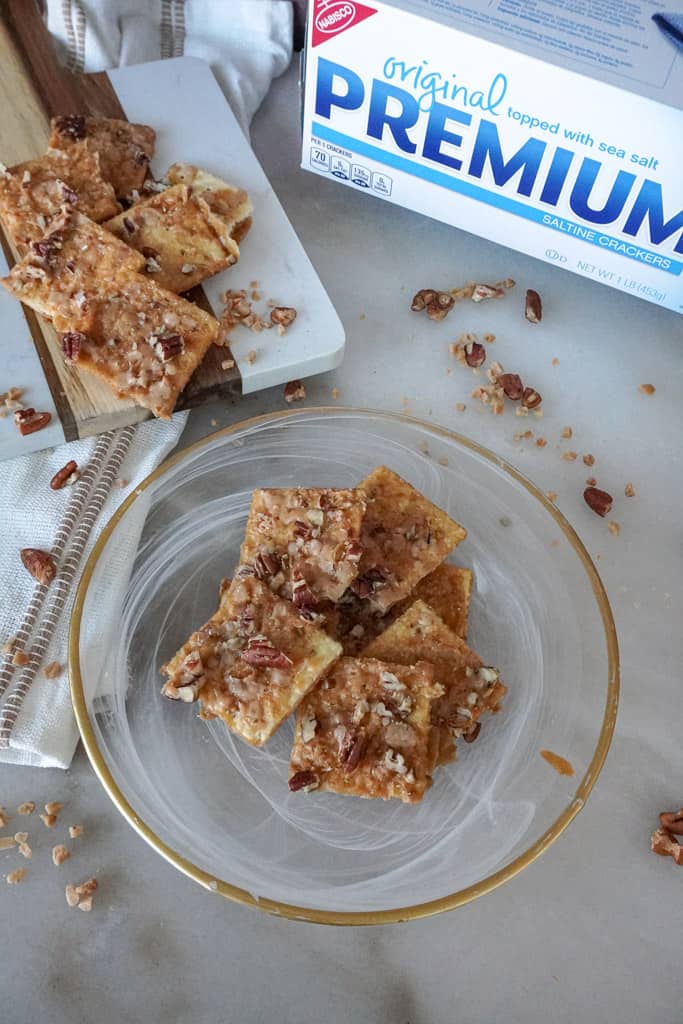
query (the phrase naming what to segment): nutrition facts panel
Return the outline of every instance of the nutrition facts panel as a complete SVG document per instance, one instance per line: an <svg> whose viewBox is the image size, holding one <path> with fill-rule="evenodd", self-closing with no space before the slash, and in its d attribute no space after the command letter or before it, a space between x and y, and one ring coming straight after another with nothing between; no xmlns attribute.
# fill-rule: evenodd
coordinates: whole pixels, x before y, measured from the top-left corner
<svg viewBox="0 0 683 1024"><path fill-rule="evenodd" d="M378 194L388 197L392 195L393 179L383 171L376 171L371 168L352 161L352 154L341 155L329 149L327 143L318 143L313 140L315 144L311 145L309 153L309 161L311 168L321 173L328 174L361 188L373 191Z"/></svg>

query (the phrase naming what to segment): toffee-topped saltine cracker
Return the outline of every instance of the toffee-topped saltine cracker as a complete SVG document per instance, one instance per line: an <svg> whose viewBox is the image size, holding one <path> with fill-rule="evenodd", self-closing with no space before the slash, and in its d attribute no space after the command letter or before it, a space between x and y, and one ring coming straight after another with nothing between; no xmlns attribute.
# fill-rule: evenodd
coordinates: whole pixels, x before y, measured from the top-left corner
<svg viewBox="0 0 683 1024"><path fill-rule="evenodd" d="M10 238L20 255L25 255L31 242L38 242L52 226L65 204L98 222L112 217L120 210L113 189L100 172L100 159L81 142L64 152L50 149L44 156L8 168L0 167L0 217Z"/></svg>
<svg viewBox="0 0 683 1024"><path fill-rule="evenodd" d="M231 185L209 173L191 164L179 162L172 165L167 172L167 179L170 185L184 185L190 188L191 195L203 199L210 209L226 226L231 238L239 245L251 226L252 205L248 195L244 190Z"/></svg>
<svg viewBox="0 0 683 1024"><path fill-rule="evenodd" d="M466 536L466 530L399 476L385 467L378 467L358 486L367 503L361 536L362 553L358 576L353 586L354 593L382 611L386 611L399 600L407 597L422 578L433 571Z"/></svg>
<svg viewBox="0 0 683 1024"><path fill-rule="evenodd" d="M110 182L118 198L126 198L135 190L141 189L147 175L149 164L154 153L156 134L151 127L113 118L101 118L72 114L52 118L49 146L67 152L82 144L99 156L102 175L106 181Z"/></svg>
<svg viewBox="0 0 683 1024"><path fill-rule="evenodd" d="M161 691L165 696L189 702L200 699L202 718L220 717L232 731L254 746L262 746L297 706L340 653L341 647L313 625L301 619L292 604L275 596L266 585L254 577L233 580L221 593L219 609L200 630L196 631L182 648L161 670L169 678Z"/></svg>
<svg viewBox="0 0 683 1024"><path fill-rule="evenodd" d="M124 242L143 254L146 260L145 271L159 286L178 293L187 291L207 278L236 263L239 258L239 245L230 237L229 228L221 218L214 214L201 196L193 196L186 185L177 185L136 203L113 219L106 222L104 226Z"/></svg>
<svg viewBox="0 0 683 1024"><path fill-rule="evenodd" d="M370 798L396 798L407 803L417 803L431 784L437 749L431 718L432 701L443 693L443 689L434 683L432 666L422 663L409 667L366 658L359 659L343 657L329 670L322 681L303 701L297 713L294 742L290 763L289 788L294 791L322 790Z"/></svg>
<svg viewBox="0 0 683 1024"><path fill-rule="evenodd" d="M144 257L78 213L66 211L49 236L32 245L30 253L1 282L19 299L53 320L56 329L62 333L63 352L68 360L106 380L117 395L130 397L162 418L170 417L181 391L217 336L218 323L211 315L174 294L159 288L138 273Z"/></svg>
<svg viewBox="0 0 683 1024"><path fill-rule="evenodd" d="M325 613L325 629L341 643L347 656L357 654L407 609L414 600L420 598L430 605L458 636L466 638L473 573L468 569L444 563L420 581L408 597L394 604L386 613L374 607L366 600L359 598L350 590L344 595L343 600L333 605L326 605L318 609Z"/></svg>
<svg viewBox="0 0 683 1024"><path fill-rule="evenodd" d="M417 600L383 633L372 641L363 651L363 655L409 665L426 661L434 666L435 680L443 686L445 692L441 698L435 701L432 710L433 722L441 728L439 763L451 759L452 740L462 737L467 741L474 739L479 731L481 714L497 712L507 691L496 669L484 665L480 657L440 619L436 612L423 601Z"/></svg>
<svg viewBox="0 0 683 1024"><path fill-rule="evenodd" d="M129 397L161 418L170 418L180 394L218 335L218 323L213 316L180 296L160 288L138 273L122 272L111 282L106 298L96 303L92 325L80 345L78 365L105 379L119 397Z"/></svg>
<svg viewBox="0 0 683 1024"><path fill-rule="evenodd" d="M55 322L57 329L87 331L92 327L96 302L122 271L137 272L144 266L144 258L91 220L68 207L62 207L59 217L52 221L51 230L29 245L27 253L0 282L19 300Z"/></svg>
<svg viewBox="0 0 683 1024"><path fill-rule="evenodd" d="M315 617L319 602L324 599L334 601L342 596L356 576L361 555L360 539L365 507L363 496L356 490L308 488L254 490L240 558L242 569L249 567L279 593L291 598L302 613Z"/></svg>

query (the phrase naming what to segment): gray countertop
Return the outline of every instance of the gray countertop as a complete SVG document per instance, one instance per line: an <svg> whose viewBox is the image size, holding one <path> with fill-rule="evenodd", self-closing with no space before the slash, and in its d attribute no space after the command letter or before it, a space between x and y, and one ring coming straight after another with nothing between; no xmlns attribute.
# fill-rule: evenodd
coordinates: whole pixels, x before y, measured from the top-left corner
<svg viewBox="0 0 683 1024"><path fill-rule="evenodd" d="M680 704L681 628L680 517L683 482L680 454L680 400L683 318L299 170L296 74L294 68L276 84L253 125L253 144L347 328L347 355L340 370L309 382L307 404L340 404L406 410L468 434L510 460L545 490L556 490L560 507L582 536L606 582L619 630L623 671L622 700L616 735L605 769L584 811L542 858L495 892L453 912L415 923L371 928L330 928L279 920L210 895L159 858L118 815L80 749L69 772L0 767L0 803L11 810L22 801L64 800L63 821L83 823L86 831L66 866L54 868L48 853L55 839L34 817L12 820L30 831L34 854L23 885L1 887L0 1019L11 1024L225 1022L437 1024L502 1021L510 1023L680 1022L680 894L683 877L672 861L651 855L648 841L659 811L683 804L683 750L675 730ZM496 356L507 369L518 370L544 394L545 418L528 424L550 441L544 450L512 439L525 422L510 415L495 418L468 399L474 380L449 358L447 342L467 329L497 334ZM525 287L535 287L545 298L545 319L539 328L526 324L510 298L452 314L452 331L407 312L415 289L508 277L517 279L516 306ZM206 407L191 413L183 444L239 419L285 407L281 387L243 400ZM614 513L622 528L617 538L582 503L583 480L592 474L617 497ZM64 882L96 875L100 884L92 914L70 911L64 901ZM563 426L573 426L572 448L596 457L594 469L561 460L556 444ZM637 390L644 381L657 385L650 398ZM627 481L634 483L636 498L621 498Z"/></svg>

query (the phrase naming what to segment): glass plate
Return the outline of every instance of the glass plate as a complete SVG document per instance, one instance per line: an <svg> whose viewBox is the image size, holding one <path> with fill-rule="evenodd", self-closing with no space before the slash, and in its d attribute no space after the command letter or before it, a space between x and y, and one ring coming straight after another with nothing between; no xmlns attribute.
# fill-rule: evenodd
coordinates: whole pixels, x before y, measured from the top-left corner
<svg viewBox="0 0 683 1024"><path fill-rule="evenodd" d="M465 438L414 419L378 412L315 408L261 417L212 435L170 459L142 483L111 519L88 560L77 595L70 634L70 669L73 699L82 739L99 778L127 820L164 857L209 889L280 914L328 923L384 923L451 909L492 889L527 865L560 834L584 804L604 761L613 732L618 696L618 648L610 607L594 565L570 525L538 489L504 461ZM487 719L475 744L459 744L457 763L441 768L422 803L414 805L287 791L287 765L293 731L290 719L262 750L248 747L217 721L202 723L195 708L162 698L159 668L215 609L220 581L235 569L253 487L320 486L351 487L381 463L392 468L465 526L469 534L452 559L475 570L469 641L486 663L498 666L509 689L501 714ZM575 776L560 776L539 754L545 748L569 760ZM112 581L116 581L115 612L104 622L100 613L104 593L111 608Z"/></svg>

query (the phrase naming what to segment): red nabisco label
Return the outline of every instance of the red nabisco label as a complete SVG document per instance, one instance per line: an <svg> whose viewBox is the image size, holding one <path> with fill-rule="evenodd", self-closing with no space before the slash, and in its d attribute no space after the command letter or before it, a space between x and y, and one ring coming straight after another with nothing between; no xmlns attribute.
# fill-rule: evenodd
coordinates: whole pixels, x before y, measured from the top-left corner
<svg viewBox="0 0 683 1024"><path fill-rule="evenodd" d="M352 0L314 0L314 9L312 21L312 47L317 46L336 35L363 21L372 15L376 13L376 9Z"/></svg>

